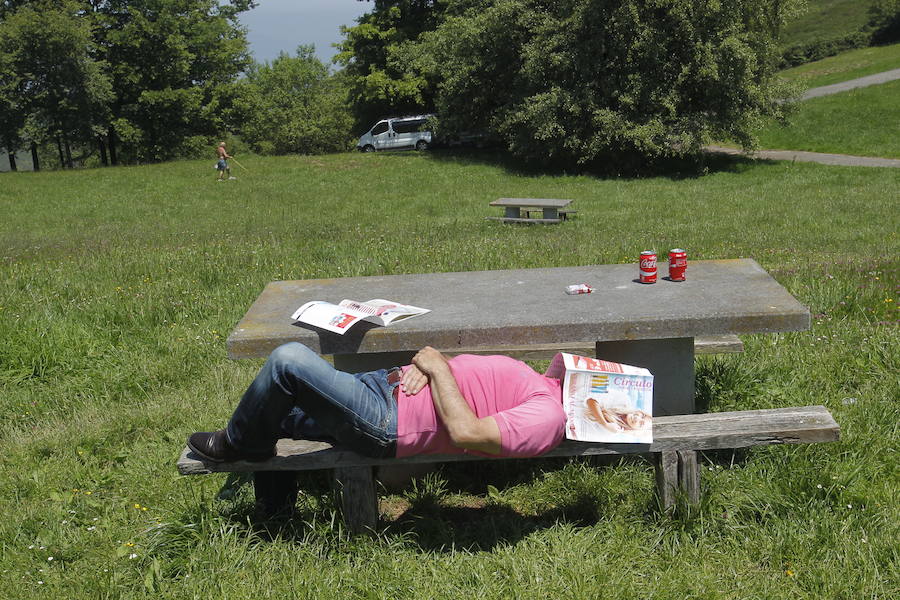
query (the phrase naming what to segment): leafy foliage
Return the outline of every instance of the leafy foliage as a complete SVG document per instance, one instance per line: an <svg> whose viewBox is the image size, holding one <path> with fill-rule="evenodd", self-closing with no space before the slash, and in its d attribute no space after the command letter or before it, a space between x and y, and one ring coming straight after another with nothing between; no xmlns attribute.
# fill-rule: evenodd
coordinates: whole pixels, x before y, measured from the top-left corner
<svg viewBox="0 0 900 600"><path fill-rule="evenodd" d="M432 107L435 90L434 80L407 68L406 54L409 44L416 41L422 33L437 28L447 14L457 14L469 6L483 4L481 0L375 0L373 10L360 18L357 26L341 28L346 38L340 45L341 52L335 57L335 61L344 65L350 87L350 97L359 125L370 125L374 120L389 114L417 113Z"/></svg>
<svg viewBox="0 0 900 600"><path fill-rule="evenodd" d="M538 0L498 0L483 8L447 19L437 30L423 35L418 56L411 65L439 81L436 104L443 123L450 131L478 127L498 133L514 153L529 160L585 163L633 158L639 161L694 152L711 137L732 137L748 148L753 145L752 131L763 115L780 116L785 107L775 99L785 94L774 79L774 37L790 3L774 5L767 2L724 3L683 0L569 0L551 3Z"/></svg>
<svg viewBox="0 0 900 600"><path fill-rule="evenodd" d="M247 116L241 129L243 140L248 143L258 152L264 154L306 153L310 154L345 150L349 148L348 135L353 121L346 99L346 89L340 78L330 73L328 67L316 58L312 46L300 46L294 58L282 52L272 63L252 66L241 86L239 106Z"/></svg>
<svg viewBox="0 0 900 600"><path fill-rule="evenodd" d="M21 0L0 2L0 105L9 108L9 89L19 85L28 101L18 106L19 118L2 124L9 140L14 132L21 133L22 122L31 121L27 136L34 140L42 129L50 135L81 142L99 135L108 142L114 163L118 154L127 161L159 160L183 154L196 143L196 136L211 136L228 126L223 117L231 100L229 84L249 63L245 33L237 21L237 15L253 6L252 0L68 0L62 3L45 0Z"/></svg>
<svg viewBox="0 0 900 600"><path fill-rule="evenodd" d="M711 137L738 139L744 147L753 147L752 131L763 116L781 116L787 107L776 100L788 93L774 80L776 34L796 2L773 3L757 0L738 3L700 2L685 0L474 0L457 3L382 2L347 33L342 58L353 81L354 98L363 114L373 107L394 112L415 104L417 110L437 109L443 135L479 130L498 135L509 149L525 160L566 164L626 163L693 153ZM429 17L414 27L405 25L411 18L411 4L426 5Z"/></svg>
<svg viewBox="0 0 900 600"><path fill-rule="evenodd" d="M106 104L113 97L110 81L105 71L105 63L96 58L97 47L91 37L90 24L79 17L77 3L65 2L57 6L26 5L4 20L0 29L0 102L6 110L2 122L6 147L14 148L21 139L21 133L27 122L33 139L41 130L53 137L65 135L67 140L83 140L91 138L102 124L106 115Z"/></svg>
<svg viewBox="0 0 900 600"><path fill-rule="evenodd" d="M875 0L870 8L868 12L869 20L866 27L872 30L872 41L876 44L888 44L900 41L900 0Z"/></svg>

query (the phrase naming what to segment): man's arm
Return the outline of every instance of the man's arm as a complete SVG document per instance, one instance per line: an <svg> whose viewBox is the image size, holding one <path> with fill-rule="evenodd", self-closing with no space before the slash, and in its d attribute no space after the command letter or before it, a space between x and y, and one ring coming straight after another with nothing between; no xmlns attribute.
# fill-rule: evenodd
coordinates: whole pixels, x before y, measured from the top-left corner
<svg viewBox="0 0 900 600"><path fill-rule="evenodd" d="M428 377L435 409L448 431L453 444L464 449L475 450L491 454L499 454L501 450L501 435L499 427L493 417L478 418L464 399L445 357L438 351L430 347L425 347L412 358L413 365Z"/></svg>

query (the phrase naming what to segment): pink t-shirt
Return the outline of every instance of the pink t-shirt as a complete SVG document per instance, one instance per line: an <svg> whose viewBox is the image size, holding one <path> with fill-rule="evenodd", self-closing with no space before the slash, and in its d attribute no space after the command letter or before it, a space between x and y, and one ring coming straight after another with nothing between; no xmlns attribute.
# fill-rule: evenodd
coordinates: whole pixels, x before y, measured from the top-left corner
<svg viewBox="0 0 900 600"><path fill-rule="evenodd" d="M556 446L564 437L565 414L562 407L560 381L537 373L523 362L504 356L459 355L449 360L450 367L462 395L477 417L493 416L501 432L501 457L527 457L539 455ZM444 425L440 421L433 403L430 386L425 386L417 395L408 396L398 389L398 424L397 457L403 457L421 454L459 454L463 453L484 454L454 446Z"/></svg>

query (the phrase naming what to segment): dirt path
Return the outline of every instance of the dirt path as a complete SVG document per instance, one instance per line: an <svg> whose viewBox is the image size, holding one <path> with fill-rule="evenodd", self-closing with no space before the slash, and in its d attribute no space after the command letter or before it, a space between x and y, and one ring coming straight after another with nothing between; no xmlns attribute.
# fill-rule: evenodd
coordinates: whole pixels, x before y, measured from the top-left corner
<svg viewBox="0 0 900 600"><path fill-rule="evenodd" d="M900 159L894 159L822 153L788 150L758 150L747 155L753 158L802 162L811 162L829 165L878 167L900 168ZM718 146L706 146L705 148L708 152L732 155L745 155L742 150Z"/></svg>
<svg viewBox="0 0 900 600"><path fill-rule="evenodd" d="M900 159L895 159L854 156L850 155L788 150L759 150L749 154L749 157L773 160L783 160L801 162L811 162L828 165L900 168ZM835 84L810 89L799 99L804 100L838 93L900 79L900 69L891 70ZM732 155L746 155L742 150L718 146L706 146L705 150L712 153L718 153Z"/></svg>
<svg viewBox="0 0 900 600"><path fill-rule="evenodd" d="M830 85L823 86L809 89L801 96L800 101L838 93L858 88L884 83L895 80L900 79L900 68L879 73Z"/></svg>

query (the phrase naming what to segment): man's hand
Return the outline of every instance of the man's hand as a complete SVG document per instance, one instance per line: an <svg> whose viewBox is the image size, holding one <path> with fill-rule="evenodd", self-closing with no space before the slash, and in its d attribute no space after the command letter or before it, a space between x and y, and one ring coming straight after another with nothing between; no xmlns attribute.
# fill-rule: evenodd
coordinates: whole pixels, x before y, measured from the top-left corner
<svg viewBox="0 0 900 600"><path fill-rule="evenodd" d="M429 377L433 377L436 372L440 372L446 370L450 370L446 358L440 352L429 346L425 346L412 359L412 364L420 371Z"/></svg>
<svg viewBox="0 0 900 600"><path fill-rule="evenodd" d="M418 394L429 382L428 376L420 370L417 366L413 364L403 373L400 384L401 388L405 395L409 396Z"/></svg>

